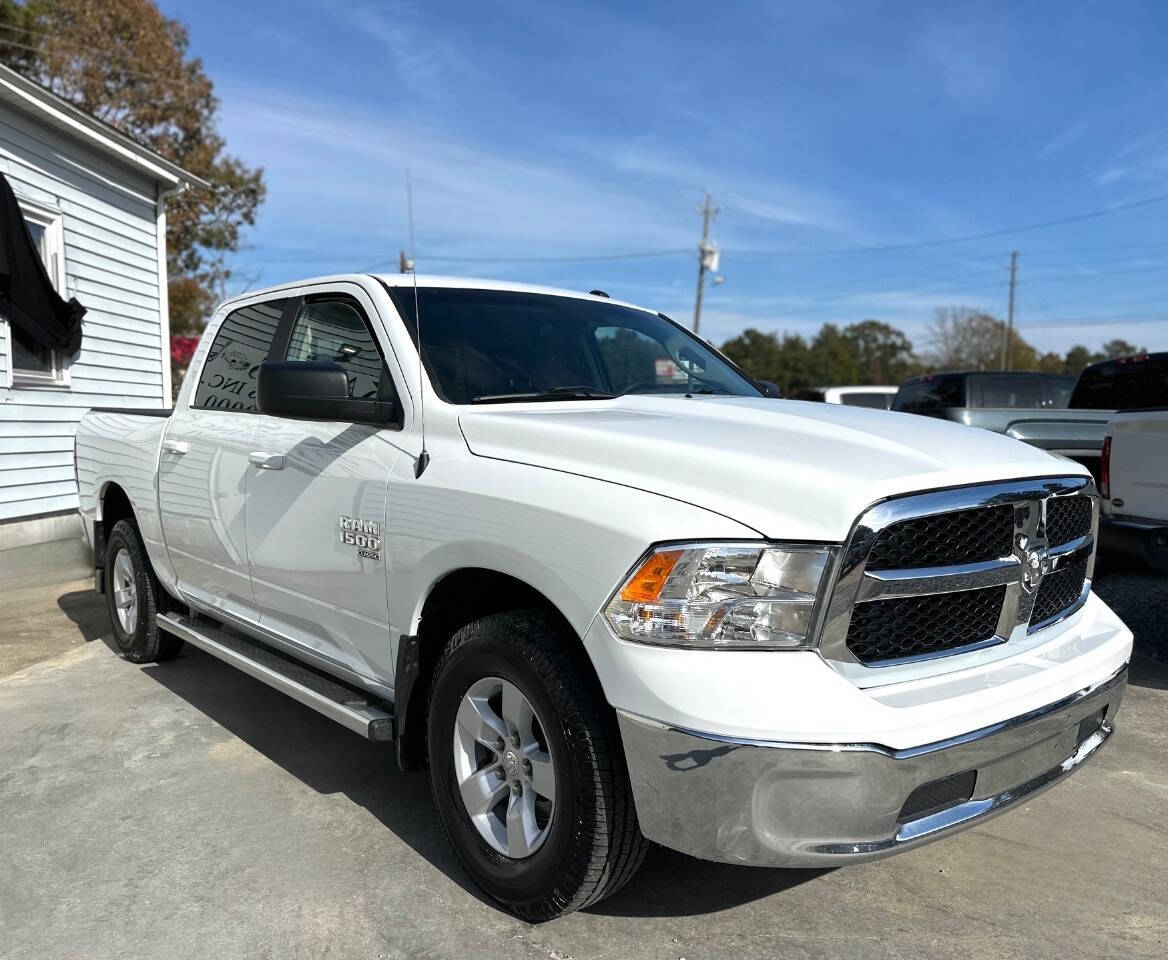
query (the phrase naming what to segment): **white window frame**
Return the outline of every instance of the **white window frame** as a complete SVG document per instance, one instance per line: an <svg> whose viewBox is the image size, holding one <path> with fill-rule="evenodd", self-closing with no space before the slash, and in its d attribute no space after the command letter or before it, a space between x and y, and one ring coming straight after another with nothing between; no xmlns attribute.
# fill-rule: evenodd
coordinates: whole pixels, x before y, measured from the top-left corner
<svg viewBox="0 0 1168 960"><path fill-rule="evenodd" d="M18 203L25 220L43 228L47 272L55 290L59 293L65 288L65 262L62 219L60 210L18 197ZM9 321L5 325L7 332L7 378L9 387L69 388L70 384L69 358L57 349L51 350L52 370L48 374L37 371L18 370L15 365L11 325Z"/></svg>

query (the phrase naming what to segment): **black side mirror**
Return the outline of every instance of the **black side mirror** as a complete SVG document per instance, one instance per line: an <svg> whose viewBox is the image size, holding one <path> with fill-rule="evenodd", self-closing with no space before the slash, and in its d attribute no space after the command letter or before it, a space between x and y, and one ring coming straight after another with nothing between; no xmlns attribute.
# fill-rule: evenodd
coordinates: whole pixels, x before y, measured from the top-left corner
<svg viewBox="0 0 1168 960"><path fill-rule="evenodd" d="M389 400L350 399L348 378L343 367L335 362L301 361L286 362L270 361L261 364L258 376L257 399L260 412L274 416L298 419L357 422L384 425L396 422L397 404Z"/></svg>
<svg viewBox="0 0 1168 960"><path fill-rule="evenodd" d="M778 399L782 399L783 395L780 387L772 381L760 380L758 382L767 397Z"/></svg>

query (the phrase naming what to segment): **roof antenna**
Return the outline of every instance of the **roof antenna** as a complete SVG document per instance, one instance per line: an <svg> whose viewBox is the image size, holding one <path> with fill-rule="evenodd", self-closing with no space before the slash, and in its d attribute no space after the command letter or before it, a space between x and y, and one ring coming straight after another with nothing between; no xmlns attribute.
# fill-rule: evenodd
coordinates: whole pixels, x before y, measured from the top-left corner
<svg viewBox="0 0 1168 960"><path fill-rule="evenodd" d="M415 327L419 368L419 414L421 434L421 451L416 461L415 468L415 479L420 478L431 460L426 448L426 439L424 405L424 390L425 372L423 356L423 344L421 330L416 270L416 265L411 260L410 269L413 280L413 288L415 312Z"/></svg>

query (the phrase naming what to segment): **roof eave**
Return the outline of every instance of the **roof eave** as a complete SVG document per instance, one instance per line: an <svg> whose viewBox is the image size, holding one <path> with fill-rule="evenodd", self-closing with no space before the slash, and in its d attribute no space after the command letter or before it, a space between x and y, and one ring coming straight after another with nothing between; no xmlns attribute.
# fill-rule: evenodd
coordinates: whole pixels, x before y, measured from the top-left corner
<svg viewBox="0 0 1168 960"><path fill-rule="evenodd" d="M175 192L185 186L190 186L210 189L210 183L162 157L153 151L4 65L0 64L0 89L8 90L14 103L46 121L52 126L146 173L161 184L165 193Z"/></svg>

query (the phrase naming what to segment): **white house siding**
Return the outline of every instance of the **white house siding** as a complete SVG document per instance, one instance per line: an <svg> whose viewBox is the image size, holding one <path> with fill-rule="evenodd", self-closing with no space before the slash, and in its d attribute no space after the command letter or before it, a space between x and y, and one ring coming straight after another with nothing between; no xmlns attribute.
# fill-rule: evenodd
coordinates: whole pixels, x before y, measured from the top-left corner
<svg viewBox="0 0 1168 960"><path fill-rule="evenodd" d="M132 407L170 406L164 391L164 364L169 364L169 345L163 343L156 215L156 182L59 133L5 102L0 102L0 167L20 199L62 214L64 277L59 287L64 298L75 296L86 308L81 349L70 365L67 387L11 387L9 325L0 318L0 522L74 510L78 504L71 452L76 424L87 409L97 406Z"/></svg>

